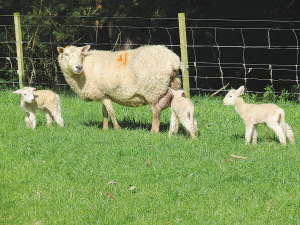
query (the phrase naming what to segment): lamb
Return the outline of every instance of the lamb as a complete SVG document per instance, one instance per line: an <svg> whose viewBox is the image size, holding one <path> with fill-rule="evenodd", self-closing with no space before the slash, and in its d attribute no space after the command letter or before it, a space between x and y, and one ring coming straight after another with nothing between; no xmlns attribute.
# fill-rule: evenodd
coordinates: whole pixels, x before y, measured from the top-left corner
<svg viewBox="0 0 300 225"><path fill-rule="evenodd" d="M37 109L41 109L44 113L47 120L47 126L51 125L54 118L57 123L60 127L64 127L64 121L61 115L60 99L58 95L53 92L49 90L39 90L35 92L36 88L30 87L25 87L14 92L11 92L15 94L19 94L20 98L20 106L25 113L25 122L28 128L29 127L35 130L36 124L35 114Z"/></svg>
<svg viewBox="0 0 300 225"><path fill-rule="evenodd" d="M252 143L255 144L257 143L257 124L264 123L272 129L273 129L278 137L281 144L286 146L286 135L291 143L291 144L295 144L293 131L289 125L285 121L285 113L283 109L278 106L274 104L262 104L258 105L254 104L246 104L241 96L244 91L244 86L241 86L238 90L233 89L228 92L223 101L223 105L230 105L234 106L236 110L246 125L246 129L245 138L246 144L249 144L252 137Z"/></svg>
<svg viewBox="0 0 300 225"><path fill-rule="evenodd" d="M83 47L70 46L57 48L59 54L58 59L60 67L67 82L74 91L78 94L80 98L86 101L101 101L103 105L102 109L103 119L103 130L108 129L108 114L111 118L115 129L121 129L117 121L113 107L112 102L125 106L132 107L137 107L149 104L153 115L151 132L159 132L160 118L161 112L164 108L168 107L167 103L171 96L167 95L167 89L175 83L181 84L180 80L176 77L176 71L183 66L179 58L174 52L163 46L143 46L133 50L119 51L115 52L107 51L96 51L98 50L89 51L91 45L87 45Z"/></svg>
<svg viewBox="0 0 300 225"><path fill-rule="evenodd" d="M194 106L192 102L188 99L186 93L182 90L180 90L176 91L170 88L170 93L174 96L172 101L171 104L171 119L170 126L169 137L173 137L173 133L177 133L178 129L178 118L179 118L184 127L190 134L192 138L195 138L198 133L198 129L196 120L194 116Z"/></svg>

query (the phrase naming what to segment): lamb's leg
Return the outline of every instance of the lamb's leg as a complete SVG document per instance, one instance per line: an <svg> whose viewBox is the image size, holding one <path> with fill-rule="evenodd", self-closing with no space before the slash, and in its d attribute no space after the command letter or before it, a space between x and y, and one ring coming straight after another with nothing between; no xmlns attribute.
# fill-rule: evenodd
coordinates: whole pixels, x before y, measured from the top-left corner
<svg viewBox="0 0 300 225"><path fill-rule="evenodd" d="M252 136L252 142L253 144L257 144L257 138L258 134L257 129L257 125L256 123L253 127Z"/></svg>
<svg viewBox="0 0 300 225"><path fill-rule="evenodd" d="M112 121L115 129L118 130L122 129L121 128L118 123L116 118L115 115L113 108L112 103L110 99L103 99L102 102L105 107L106 114L105 116L105 112L103 112L104 107L102 108L103 116L103 129L107 129L108 125L108 117L107 112L111 118Z"/></svg>
<svg viewBox="0 0 300 225"><path fill-rule="evenodd" d="M267 123L267 124L270 128L274 130L275 134L278 136L279 140L282 145L286 145L286 138L285 133L281 126L280 126L278 122L273 122L271 123Z"/></svg>
<svg viewBox="0 0 300 225"><path fill-rule="evenodd" d="M175 133L176 128L176 123L178 120L178 118L177 118L175 113L173 112L172 111L170 125L169 137L172 137L174 132L175 134L176 132Z"/></svg>
<svg viewBox="0 0 300 225"><path fill-rule="evenodd" d="M193 131L196 137L198 134L198 130L197 123L195 118L193 118Z"/></svg>
<svg viewBox="0 0 300 225"><path fill-rule="evenodd" d="M292 130L290 126L286 123L286 128L285 132L291 144L295 144L294 135Z"/></svg>
<svg viewBox="0 0 300 225"><path fill-rule="evenodd" d="M48 108L43 110L47 119L47 126L49 126L51 125L53 120L54 119L60 127L64 127L64 121L61 114L61 108L59 103L54 106L52 107L46 107ZM48 119L46 113L50 114L50 117L52 118L49 118L49 125L48 124ZM51 122L50 120L51 119Z"/></svg>
<svg viewBox="0 0 300 225"><path fill-rule="evenodd" d="M31 126L30 119L30 115L27 111L25 114L25 122L27 127L30 128Z"/></svg>
<svg viewBox="0 0 300 225"><path fill-rule="evenodd" d="M29 122L31 126L32 129L35 129L36 125L35 113L31 112L30 113L29 118Z"/></svg>
<svg viewBox="0 0 300 225"><path fill-rule="evenodd" d="M176 121L174 133L178 133L179 127L179 119L180 118L176 117Z"/></svg>
<svg viewBox="0 0 300 225"><path fill-rule="evenodd" d="M247 124L246 123L246 127L245 140L246 144L249 144L250 142L253 131L253 129L254 125L251 123Z"/></svg>
<svg viewBox="0 0 300 225"><path fill-rule="evenodd" d="M152 124L151 133L158 133L159 131L160 121L161 109L158 103L154 105L151 105L151 109L153 117Z"/></svg>
<svg viewBox="0 0 300 225"><path fill-rule="evenodd" d="M184 117L180 117L180 120L182 124L188 133L190 133L191 137L194 138L195 138L195 135L193 131L193 122L186 114Z"/></svg>
<svg viewBox="0 0 300 225"><path fill-rule="evenodd" d="M45 109L43 109L43 112L45 116L47 121L47 125L48 127L51 126L53 120L49 110Z"/></svg>

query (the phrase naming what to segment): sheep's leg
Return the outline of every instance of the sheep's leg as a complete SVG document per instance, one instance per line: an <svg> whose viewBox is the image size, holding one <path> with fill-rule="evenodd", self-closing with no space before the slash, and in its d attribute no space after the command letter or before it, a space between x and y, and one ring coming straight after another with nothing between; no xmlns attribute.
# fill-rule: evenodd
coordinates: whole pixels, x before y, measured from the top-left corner
<svg viewBox="0 0 300 225"><path fill-rule="evenodd" d="M170 126L169 137L172 137L174 132L175 133L177 132L175 132L178 119L176 116L176 115L173 111L171 117Z"/></svg>
<svg viewBox="0 0 300 225"><path fill-rule="evenodd" d="M257 129L257 125L256 123L253 127L252 136L252 142L253 144L257 144L257 138L258 134Z"/></svg>
<svg viewBox="0 0 300 225"><path fill-rule="evenodd" d="M104 104L103 104L102 108L103 120L103 130L107 130L108 128L108 113Z"/></svg>
<svg viewBox="0 0 300 225"><path fill-rule="evenodd" d="M55 120L60 127L64 127L64 121L60 113L54 113L52 114Z"/></svg>
<svg viewBox="0 0 300 225"><path fill-rule="evenodd" d="M175 126L174 133L178 133L179 127L179 119L180 118L176 117L176 122Z"/></svg>
<svg viewBox="0 0 300 225"><path fill-rule="evenodd" d="M52 125L52 121L53 121L52 117L50 113L51 112L46 109L43 109L44 114L46 118L47 124L48 127Z"/></svg>
<svg viewBox="0 0 300 225"><path fill-rule="evenodd" d="M46 107L48 108L43 110L47 119L47 126L49 126L51 125L53 120L53 118L60 127L64 127L64 121L61 115L61 110L60 105L61 104L57 103L58 104L53 107ZM50 115L49 121L49 125L48 124L48 118L46 114L46 113Z"/></svg>
<svg viewBox="0 0 300 225"><path fill-rule="evenodd" d="M110 116L113 123L114 127L116 130L120 130L121 128L118 123L113 109L112 103L110 99L103 99L102 102L104 107L102 108L103 116L103 129L107 129L108 127L108 115ZM105 107L105 112L104 110Z"/></svg>
<svg viewBox="0 0 300 225"><path fill-rule="evenodd" d="M279 140L282 145L286 145L286 138L285 133L281 126L280 126L278 122L273 122L275 123L267 123L267 124L270 128L274 130L275 134L278 136Z"/></svg>
<svg viewBox="0 0 300 225"><path fill-rule="evenodd" d="M254 126L252 125L254 124L246 124L246 128L245 139L246 144L249 144L250 142L253 131Z"/></svg>
<svg viewBox="0 0 300 225"><path fill-rule="evenodd" d="M30 128L31 126L30 119L30 115L27 111L25 114L25 122L27 127Z"/></svg>
<svg viewBox="0 0 300 225"><path fill-rule="evenodd" d="M152 124L151 133L158 133L159 131L160 121L161 109L158 103L154 105L151 105L151 109L153 117Z"/></svg>
<svg viewBox="0 0 300 225"><path fill-rule="evenodd" d="M186 117L180 118L180 120L183 125L188 132L189 134L190 132L191 137L194 138L195 138L195 135L193 131L193 122L190 118L189 119L187 115Z"/></svg>
<svg viewBox="0 0 300 225"><path fill-rule="evenodd" d="M194 117L193 120L193 130L196 137L198 134L198 130L197 123Z"/></svg>
<svg viewBox="0 0 300 225"><path fill-rule="evenodd" d="M30 112L29 115L30 113L29 118L29 122L31 126L32 129L35 129L36 125L35 113Z"/></svg>
<svg viewBox="0 0 300 225"><path fill-rule="evenodd" d="M291 144L295 144L294 135L292 130L290 126L286 123L286 128L285 132Z"/></svg>

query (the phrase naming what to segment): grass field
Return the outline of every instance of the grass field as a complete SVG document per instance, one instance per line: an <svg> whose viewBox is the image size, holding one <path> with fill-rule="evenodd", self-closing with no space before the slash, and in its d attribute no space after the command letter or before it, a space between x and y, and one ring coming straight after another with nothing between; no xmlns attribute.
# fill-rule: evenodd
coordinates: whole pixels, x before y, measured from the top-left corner
<svg viewBox="0 0 300 225"><path fill-rule="evenodd" d="M196 117L200 133L199 137L193 140L186 136L181 126L180 132L172 138L168 138L168 131L170 116L170 109L163 111L161 121L161 134L150 134L152 116L148 106L137 108L130 108L114 105L117 118L123 130L115 131L110 122L110 130L102 131L101 103L94 102L88 103L81 100L75 95L61 94L62 111L66 126L62 128L55 124L47 129L44 116L40 111L37 115L37 127L34 131L25 127L24 114L19 105L19 97L7 90L0 93L0 224L191 224L299 224L300 188L299 129L300 105L290 102L281 102L280 106L286 111L286 120L294 131L296 145L281 146L273 131L269 130L270 144L266 140L266 134L264 125L259 126L258 145L244 145L245 126L233 108L222 105L221 98L194 97L195 103ZM247 160L231 158L232 154L247 157Z"/></svg>

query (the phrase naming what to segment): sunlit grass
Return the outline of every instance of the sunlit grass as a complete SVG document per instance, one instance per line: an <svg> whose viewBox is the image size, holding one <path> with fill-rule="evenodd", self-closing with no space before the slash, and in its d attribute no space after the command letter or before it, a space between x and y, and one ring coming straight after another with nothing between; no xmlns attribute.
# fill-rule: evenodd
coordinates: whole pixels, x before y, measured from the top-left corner
<svg viewBox="0 0 300 225"><path fill-rule="evenodd" d="M102 131L101 103L94 102L88 103L81 100L76 96L61 95L62 111L66 126L62 129L56 124L49 128L46 127L46 121L42 113L37 113L37 126L34 131L26 128L23 113L19 105L19 98L8 91L2 91L0 95L0 201L0 224L7 224L178 224L285 224L299 224L299 146L299 104L281 104L286 112L286 120L294 131L296 145L281 146L273 131L269 131L270 144L266 140L266 134L264 125L259 126L258 145L244 145L245 126L233 108L223 106L220 98L209 99L200 97L200 101L194 101L200 136L194 140L190 139L181 128L179 133L172 138L168 138L168 131L170 116L169 108L163 112L161 119L161 134L151 134L151 113L148 106L137 108L130 108L114 105L117 118L123 130L115 131L110 123L110 130ZM247 157L247 160L230 158L231 154ZM130 190L134 185L136 189Z"/></svg>

